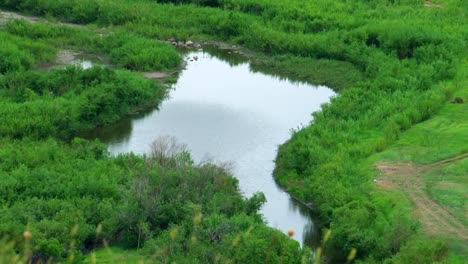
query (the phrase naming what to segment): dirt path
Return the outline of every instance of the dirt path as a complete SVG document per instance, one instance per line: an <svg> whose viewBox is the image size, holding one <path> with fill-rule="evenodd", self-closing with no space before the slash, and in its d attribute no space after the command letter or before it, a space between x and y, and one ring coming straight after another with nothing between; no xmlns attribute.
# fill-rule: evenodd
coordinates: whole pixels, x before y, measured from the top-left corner
<svg viewBox="0 0 468 264"><path fill-rule="evenodd" d="M424 170L432 169L436 167L441 166L447 164L453 163L453 162L467 158L468 158L468 153L465 153L458 155L454 157L438 161L434 163L429 164L424 166L426 169Z"/></svg>
<svg viewBox="0 0 468 264"><path fill-rule="evenodd" d="M442 4L431 2L433 1L425 1L424 4L425 7L431 7L442 8Z"/></svg>
<svg viewBox="0 0 468 264"><path fill-rule="evenodd" d="M440 235L453 236L468 240L468 227L450 214L447 210L442 207L428 195L424 189L423 177L439 167L446 165L462 159L468 158L468 153L464 153L454 157L435 162L431 164L419 166L412 163L398 163L380 162L375 166L380 170L380 174L375 183L381 188L398 188L404 191L415 205L415 213L423 226L425 232L431 235Z"/></svg>
<svg viewBox="0 0 468 264"><path fill-rule="evenodd" d="M14 19L22 19L33 23L41 21L41 19L37 17L31 17L18 14L13 12L9 12L0 10L0 25L2 25L6 24L9 20Z"/></svg>
<svg viewBox="0 0 468 264"><path fill-rule="evenodd" d="M28 16L20 14L19 13L0 10L0 26L1 26L5 24L10 20L14 19L18 19L25 20L32 23L36 23L40 22L45 23L50 23L56 25L60 25L79 28L84 28L84 26L82 25L70 23L58 22L51 22L45 19L40 17Z"/></svg>

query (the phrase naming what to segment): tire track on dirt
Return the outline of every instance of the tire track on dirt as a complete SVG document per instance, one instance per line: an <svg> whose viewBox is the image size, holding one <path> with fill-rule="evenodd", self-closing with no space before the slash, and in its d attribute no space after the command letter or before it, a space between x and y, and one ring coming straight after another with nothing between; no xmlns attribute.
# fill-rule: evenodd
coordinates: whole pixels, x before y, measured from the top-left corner
<svg viewBox="0 0 468 264"><path fill-rule="evenodd" d="M415 205L416 212L419 217L419 219L427 233L435 235L441 234L458 237L468 241L468 227L453 216L445 209L430 197L424 189L423 177L441 166L444 166L463 159L468 158L468 153L462 153L462 154L426 165L419 166L412 163L398 163L380 162L375 165L380 172L380 176L376 180L376 184L383 188L398 188L404 191Z"/></svg>

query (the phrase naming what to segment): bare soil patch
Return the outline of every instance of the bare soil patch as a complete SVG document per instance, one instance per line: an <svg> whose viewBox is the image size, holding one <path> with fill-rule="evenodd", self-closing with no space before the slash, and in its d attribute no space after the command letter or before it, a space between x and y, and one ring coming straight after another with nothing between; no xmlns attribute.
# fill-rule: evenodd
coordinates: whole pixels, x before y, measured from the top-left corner
<svg viewBox="0 0 468 264"><path fill-rule="evenodd" d="M18 19L23 20L25 20L32 23L36 23L40 22L45 23L51 23L57 25L61 25L73 27L84 27L81 25L71 23L55 22L50 22L43 18L31 16L28 16L13 12L6 11L0 10L0 26L4 25L10 20Z"/></svg>
<svg viewBox="0 0 468 264"><path fill-rule="evenodd" d="M425 1L424 4L425 7L429 7L442 8L443 6L443 5L439 3L435 3L430 1Z"/></svg>
<svg viewBox="0 0 468 264"><path fill-rule="evenodd" d="M468 152L460 155L433 163L428 165L420 166L413 163L392 163L383 161L376 164L377 168L380 172L378 177L375 181L377 186L384 189L397 188L404 192L414 204L415 214L420 221L426 233L432 235L441 235L461 238L468 241L468 227L453 216L429 196L424 189L425 187L423 180L424 176L428 174L436 168L468 157Z"/></svg>
<svg viewBox="0 0 468 264"><path fill-rule="evenodd" d="M1 11L0 9L0 25L2 25L6 24L9 20L16 19L20 19L28 21L33 23L41 21L41 19L37 17L33 17L21 15L13 12Z"/></svg>

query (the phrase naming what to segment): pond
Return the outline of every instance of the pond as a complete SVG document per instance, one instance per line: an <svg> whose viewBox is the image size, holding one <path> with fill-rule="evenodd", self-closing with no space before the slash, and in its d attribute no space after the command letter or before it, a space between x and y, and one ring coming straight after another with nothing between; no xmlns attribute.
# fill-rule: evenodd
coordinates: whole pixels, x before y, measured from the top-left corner
<svg viewBox="0 0 468 264"><path fill-rule="evenodd" d="M268 225L279 229L286 233L290 228L295 230L294 238L302 244L313 246L318 236L309 208L294 200L276 184L272 176L278 146L290 138L292 129L297 129L309 123L312 118L311 113L320 110L321 104L328 102L335 94L330 88L291 81L253 71L247 62L225 52L209 53L205 51L196 51L185 54L187 66L181 73L169 96L158 108L146 113L129 117L116 124L93 131L88 137L97 138L108 144L110 152L114 154L127 152L146 153L150 150L150 144L157 138L164 136L171 136L176 138L178 142L186 144L196 163L209 160L232 163L234 176L238 178L241 192L248 197L259 191L266 195L267 201L261 210Z"/></svg>

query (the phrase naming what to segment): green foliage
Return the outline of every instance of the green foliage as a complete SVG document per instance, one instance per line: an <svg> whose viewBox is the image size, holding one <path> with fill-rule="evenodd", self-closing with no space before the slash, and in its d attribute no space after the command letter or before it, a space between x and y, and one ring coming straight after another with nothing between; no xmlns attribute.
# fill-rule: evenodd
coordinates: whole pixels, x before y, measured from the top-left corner
<svg viewBox="0 0 468 264"><path fill-rule="evenodd" d="M114 34L106 38L106 50L108 50L113 63L121 67L124 67L131 70L148 71L165 70L176 67L180 62L180 57L175 49L162 42L156 40L152 40L134 35L122 33L120 34Z"/></svg>
<svg viewBox="0 0 468 264"><path fill-rule="evenodd" d="M25 137L44 138L55 136L62 138L71 138L77 131L114 122L142 105L156 105L164 96L165 91L162 86L127 71L97 66L86 70L76 66L53 69L49 71L33 70L34 64L50 61L57 51L48 44L58 45L64 44L73 46L91 40L87 45L87 49L101 51L119 50L109 44L113 42L120 46L127 46L134 38L122 38L118 41L112 37L104 39L90 37L90 33L82 30L42 24L33 24L22 21L13 21L6 24L6 29L9 33L2 32L1 52L5 53L0 64L0 71L3 75L0 79L0 135L21 138ZM149 54L157 54L160 58L154 57L150 62L146 56L134 60L136 70L146 67L163 68L174 67L181 61L176 51L165 44L160 43L155 46L145 47ZM144 38L138 38L141 42L150 41Z"/></svg>
<svg viewBox="0 0 468 264"><path fill-rule="evenodd" d="M93 36L87 30L40 24L33 24L22 21L10 21L4 28L9 33L1 32L3 61L0 79L0 191L0 237L7 237L11 243L0 242L0 258L6 262L16 258L19 262L82 261L82 252L88 252L109 243L127 248L147 248L149 253L153 240L161 248L168 247L172 249L157 259L191 260L198 259L215 263L217 254L227 254L226 258L236 257L237 249L232 246L238 233L243 233L267 246L266 238L273 237L280 243L289 244L282 251L276 250L269 253L274 257L281 254L288 258L300 259L309 250L301 250L298 243L289 239L282 233L266 227L257 211L266 199L262 193L245 200L239 193L236 180L225 170L213 164L194 165L189 153L169 141L157 148L164 140L155 143L152 154L146 158L130 154L109 158L105 145L73 138L77 131L117 121L124 115L147 104L155 105L164 97L165 91L162 86L126 70L97 66L87 69L76 66L38 70L34 69L38 64L52 60L57 48L69 47L107 54L116 66L136 70L153 70L174 68L181 60L175 49L161 42L123 32L112 34L101 38ZM78 4L72 8L78 21L90 21L95 14L85 5ZM186 236L178 238L178 244L165 240L175 225L185 230ZM185 248L191 237L189 232L199 235L199 245L193 247L187 256ZM210 219L220 218L227 225L215 226L203 223L203 217ZM246 232L254 226L262 232L250 235ZM225 237L223 248L215 246ZM253 243L244 249L255 250ZM54 138L67 139L67 143L63 143ZM170 145L175 149L163 149Z"/></svg>
<svg viewBox="0 0 468 264"><path fill-rule="evenodd" d="M437 115L426 121L412 127L402 135L392 147L372 157L372 160L384 160L396 162L409 162L422 166L426 166L422 175L425 187L424 191L450 214L462 223L467 223L466 214L466 196L468 179L466 173L468 164L465 157L467 142L465 135L468 131L465 123L467 104L455 104L448 100ZM463 239L452 236L438 234L435 239L445 242L449 248L449 253L442 263L462 263L468 254L468 250ZM466 97L468 91L466 84L466 64L464 64L453 82L440 84L454 91L454 96ZM419 254L412 251L404 254ZM416 247L410 247L415 251Z"/></svg>
<svg viewBox="0 0 468 264"><path fill-rule="evenodd" d="M11 71L18 71L18 70L30 68L32 64L32 61L28 55L28 54L20 50L16 45L8 43L3 43L2 41L0 48L0 55L2 59L0 63L0 73L4 74Z"/></svg>
<svg viewBox="0 0 468 264"><path fill-rule="evenodd" d="M137 250L127 250L116 247L108 247L106 248L100 249L92 254L88 255L86 259L84 259L82 263L86 264L91 263L137 263L141 260L147 260L139 254ZM95 260L92 260L94 256Z"/></svg>
<svg viewBox="0 0 468 264"><path fill-rule="evenodd" d="M62 49L67 48L82 51L93 52L97 52L101 51L103 45L102 40L98 35L83 28L72 27L47 23L31 23L24 20L11 20L6 23L4 30L22 41L27 41L36 45L42 44L41 50L54 48L51 58L40 58L41 61L49 61L54 58L57 49Z"/></svg>
<svg viewBox="0 0 468 264"><path fill-rule="evenodd" d="M468 112L468 103L458 104L451 103L447 102L435 117L414 126L404 133L393 146L377 156L379 159L394 160L413 162L421 164L429 164L444 159L459 155L468 151L468 141L465 136L468 132L468 124L464 121ZM457 76L454 83L443 83L439 85L451 90L457 90L455 94L464 97L468 97L468 90L466 87L468 80L462 76ZM466 72L466 64L464 68L460 69L460 73Z"/></svg>
<svg viewBox="0 0 468 264"><path fill-rule="evenodd" d="M253 214L258 211L259 211L262 205L266 202L266 198L264 194L262 193L254 193L254 194L251 198L247 200L246 209L248 215Z"/></svg>
<svg viewBox="0 0 468 264"><path fill-rule="evenodd" d="M436 170L425 178L428 193L432 196L437 203L443 206L454 216L459 220L466 225L468 224L468 218L466 214L466 209L468 205L466 199L466 194L468 190L468 176L466 172L468 169L468 160L466 159L455 162L446 167Z"/></svg>
<svg viewBox="0 0 468 264"><path fill-rule="evenodd" d="M401 252L394 257L392 259L390 263L431 263L434 261L438 262L442 260L448 249L444 243L440 242L427 241L427 240L414 239L409 241L407 246L403 248Z"/></svg>
<svg viewBox="0 0 468 264"><path fill-rule="evenodd" d="M9 72L13 72L27 70L32 68L34 64L40 61L49 61L53 56L55 50L43 43L20 38L11 35L0 31L0 37L2 40L0 43L0 55L2 59L0 62L0 74L4 74Z"/></svg>
<svg viewBox="0 0 468 264"><path fill-rule="evenodd" d="M65 47L91 53L99 53L109 58L111 63L130 70L145 71L151 71L172 69L180 64L181 59L175 48L163 42L127 33L123 30L100 37L93 32L90 32L84 29L72 28L64 26L51 26L47 24L33 24L20 20L14 20L7 22L5 30L11 34L22 38L9 37L15 40L27 41L36 45L44 43L61 48ZM39 56L38 60L46 60ZM17 59L22 56L16 55ZM46 47L38 47L44 49Z"/></svg>
<svg viewBox="0 0 468 264"><path fill-rule="evenodd" d="M298 243L289 239L282 233L266 227L250 204L255 200L261 200L262 195L257 195L249 200L242 198L237 187L237 181L225 170L212 164L194 166L189 156L180 161L180 153L168 159L179 160L161 165L152 157L142 157L129 154L111 158L106 153L105 146L98 143L76 139L67 145L52 139L42 141L1 139L0 162L0 186L2 206L0 210L0 236L9 235L19 246L23 240L21 236L24 229L32 233L31 245L33 252L33 258L46 260L52 257L57 260L65 259L73 249L90 250L100 246L104 240L130 248L145 247L148 252L169 247L158 259L199 258L206 261L208 255L214 257L208 262L214 262L216 254L226 254L226 258L237 258L247 262L249 254L248 250L256 251L259 259L266 258L266 254L271 254L273 258L283 255L297 263L301 256L307 252L300 249ZM269 237L279 243L270 251L257 251L260 244L264 250L268 248ZM192 241L192 235L197 237L199 244L192 247L187 255L186 245ZM238 252L232 243L239 243L245 256L237 256ZM241 241L236 238L239 233L245 238ZM175 227L179 227L176 235L172 234Z"/></svg>
<svg viewBox="0 0 468 264"><path fill-rule="evenodd" d="M362 80L362 74L352 63L333 60L304 58L295 56L282 55L271 58L262 58L254 61L251 67L254 71L258 71L278 76L281 78L286 78L303 82L307 82L330 87L338 91L346 88L350 88Z"/></svg>
<svg viewBox="0 0 468 264"><path fill-rule="evenodd" d="M63 69L58 69L47 72L23 72L7 74L0 86L0 91L5 92L8 96L0 100L0 135L21 138L27 136L37 138L45 138L51 136L57 136L63 138L69 138L79 130L93 127L100 124L106 124L117 121L121 117L142 104L155 104L163 98L163 91L161 86L127 71L113 69L98 66L85 70L77 66L70 66Z"/></svg>
<svg viewBox="0 0 468 264"><path fill-rule="evenodd" d="M299 249L295 241L284 239L284 234L277 230L273 231L267 227L254 222L252 219L244 215L239 215L230 219L219 215L212 215L203 220L204 221L191 232L186 228L179 226L167 231L156 239L148 241L145 247L144 251L146 255L156 256L156 259L162 262L167 261L175 261L185 263L217 263L222 262L247 263L257 263L261 262L276 263L307 263L311 257L306 250Z"/></svg>
<svg viewBox="0 0 468 264"><path fill-rule="evenodd" d="M1 221L0 230L1 236L9 235L19 242L22 231L29 229L33 235L32 244L35 255L49 257L53 256L60 258L73 240L80 247L92 245L96 235L95 231L97 224L109 222L120 193L118 183L127 181L125 172L105 157L104 146L95 143L89 144L75 140L70 146L65 146L52 139L40 142L30 141L10 141L2 139L2 148L0 154L1 163L0 167L2 198ZM70 231L76 225L80 226L76 233ZM106 225L105 234L109 230Z"/></svg>
<svg viewBox="0 0 468 264"><path fill-rule="evenodd" d="M357 202L352 202L333 211L335 220L330 227L333 231L332 242L332 246L338 248L346 250L348 252L353 248L360 248L359 254L366 256L371 254L375 254L382 249L377 248L385 241L381 241L382 237L379 237L379 234L375 234L375 229L370 227L374 224L372 220L378 217L375 207L371 204L360 204ZM336 243L341 243L337 245Z"/></svg>

